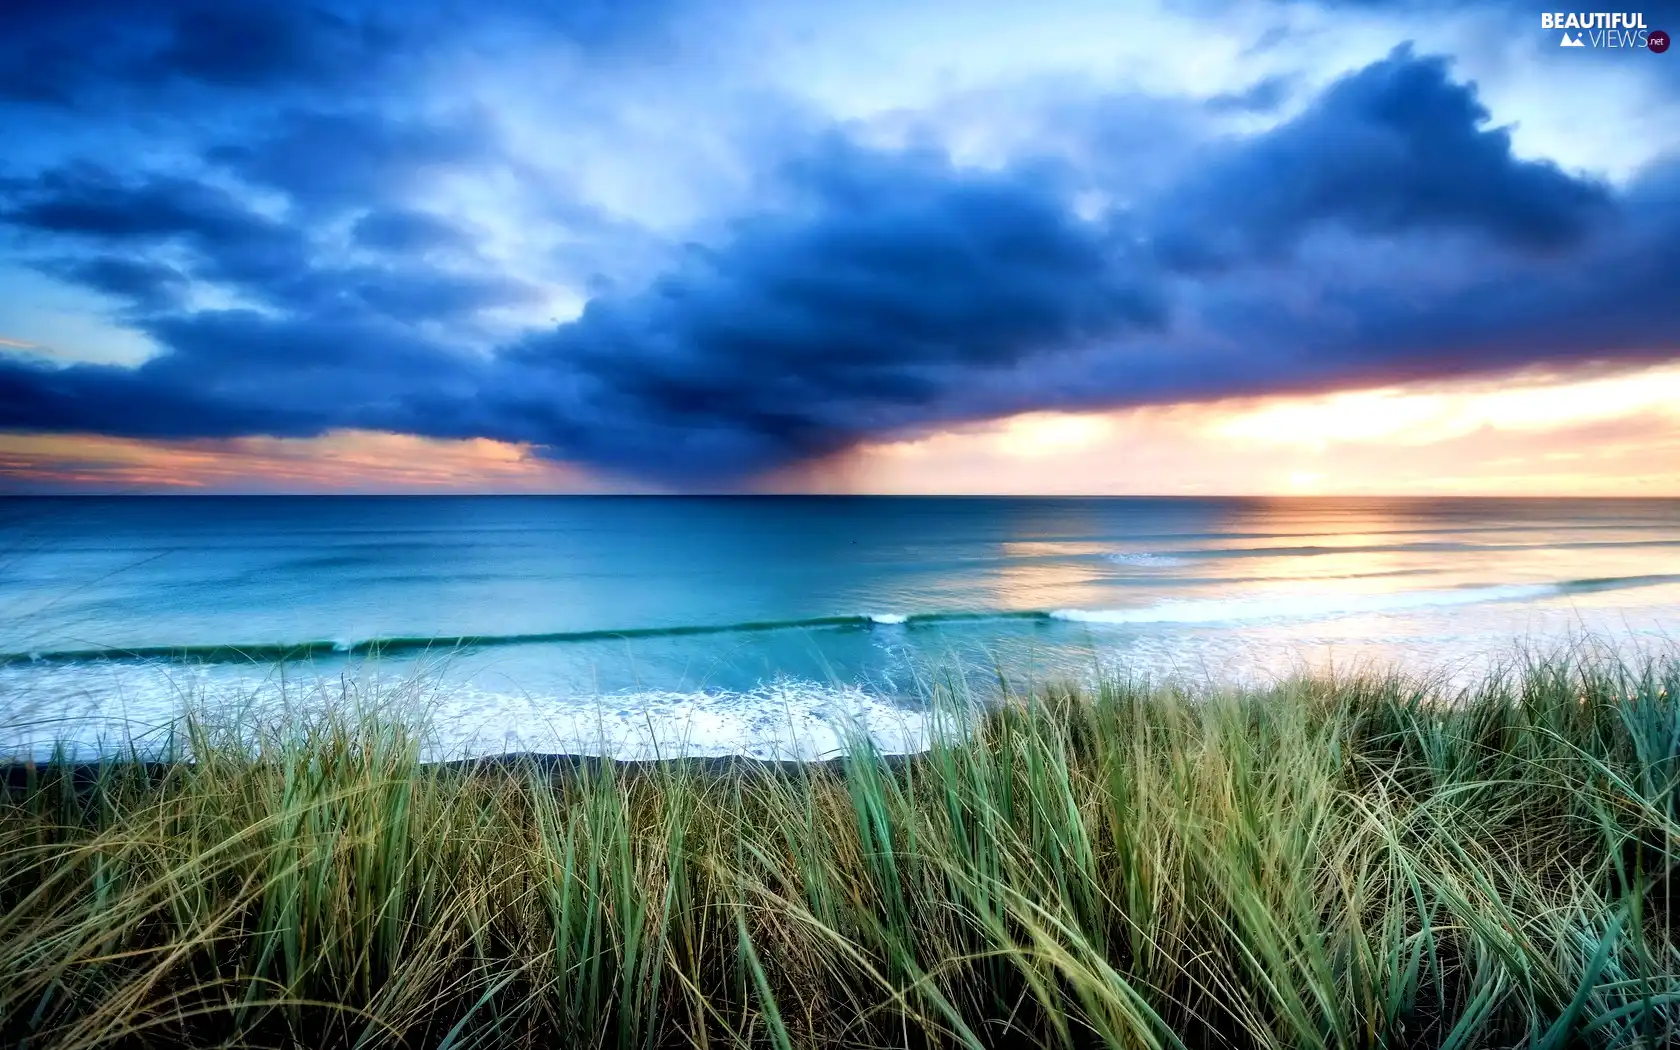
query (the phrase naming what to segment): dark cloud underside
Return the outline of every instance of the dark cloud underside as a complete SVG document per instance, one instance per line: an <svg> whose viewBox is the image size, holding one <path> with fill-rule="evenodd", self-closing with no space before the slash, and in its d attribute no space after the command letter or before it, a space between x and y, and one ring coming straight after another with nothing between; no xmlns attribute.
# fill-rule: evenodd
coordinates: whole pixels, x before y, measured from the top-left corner
<svg viewBox="0 0 1680 1050"><path fill-rule="evenodd" d="M677 255L647 287L595 297L576 320L511 338L491 335L490 313L540 304L543 290L498 271L475 250L478 233L415 203L428 181L507 165L489 119L395 119L354 107L288 109L253 134L203 149L199 174L117 173L92 165L52 168L0 181L0 216L37 268L115 299L123 320L163 349L139 367L49 365L0 357L0 427L149 437L304 436L342 427L532 442L554 457L677 483L726 480L914 429L1027 409L1090 408L1501 370L1532 363L1680 356L1680 169L1654 169L1622 191L1512 152L1510 138L1443 60L1401 49L1331 85L1293 118L1261 134L1209 141L1166 192L1113 195L1125 205L1074 207L1090 176L1038 161L982 171L958 166L937 151L866 148L837 130L774 161L780 203ZM238 76L314 78L385 32L378 8L295 14ZM178 77L231 82L237 71L218 66L219 17L279 17L234 7L179 10L163 19L156 46L121 59L130 82L161 61ZM1275 108L1284 86L1265 86L1213 108L1251 112ZM1123 171L1128 158L1114 155L1092 170ZM280 198L260 209L246 190Z"/></svg>

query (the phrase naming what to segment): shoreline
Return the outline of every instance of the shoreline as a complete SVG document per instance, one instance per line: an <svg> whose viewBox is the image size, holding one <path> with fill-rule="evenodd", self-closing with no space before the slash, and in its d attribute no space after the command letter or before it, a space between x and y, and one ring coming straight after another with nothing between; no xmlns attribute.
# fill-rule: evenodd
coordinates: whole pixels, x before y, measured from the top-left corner
<svg viewBox="0 0 1680 1050"><path fill-rule="evenodd" d="M1486 655L1474 666L1417 669L1359 661L1322 667L1299 665L1293 670L1218 681L1121 673L1008 684L999 694L956 696L948 682L929 693L875 696L852 685L844 693L898 713L899 720L879 724L849 720L805 726L808 738L792 734L793 722L773 724L768 744L744 737L740 745L788 754L818 739L833 746L805 758L735 752L684 754L689 723L662 725L672 736L622 738L635 749L631 755L591 750L545 750L521 748L438 758L428 717L423 701L406 717L400 713L408 701L379 698L364 703L351 692L342 704L324 696L312 698L262 727L270 744L287 745L284 734L323 717L330 723L372 718L390 730L419 734L422 756L414 762L416 769L471 773L532 769L557 777L577 777L608 765L623 773L676 769L715 775L751 770L790 777L808 769L835 770L847 764L850 742L865 741L879 764L894 768L912 764L938 747L962 743L949 737L933 739L939 729L1043 694L1092 695L1112 689L1172 694L1198 705L1235 697L1258 697L1296 689L1333 689L1347 680L1390 681L1412 690L1425 704L1458 704L1485 685L1530 674L1541 668L1567 669L1567 673L1634 675L1680 662L1680 645L1623 647L1593 634L1544 647L1514 641L1507 656ZM68 761L37 757L0 758L0 787L17 790L33 772L68 772L77 783L95 780L103 768L164 771L192 761L187 758L159 758L139 743L148 737L191 736L188 724L198 719L221 744L239 719L240 704L223 710L201 698L162 725L142 724L142 733L100 755L93 744L71 740ZM599 697L587 718L622 712L624 697ZM447 687L426 684L422 690L447 696ZM36 757L52 749L54 741L42 739ZM759 693L722 694L731 699L755 698ZM449 722L470 721L470 715L454 712ZM896 729L897 737L877 735Z"/></svg>

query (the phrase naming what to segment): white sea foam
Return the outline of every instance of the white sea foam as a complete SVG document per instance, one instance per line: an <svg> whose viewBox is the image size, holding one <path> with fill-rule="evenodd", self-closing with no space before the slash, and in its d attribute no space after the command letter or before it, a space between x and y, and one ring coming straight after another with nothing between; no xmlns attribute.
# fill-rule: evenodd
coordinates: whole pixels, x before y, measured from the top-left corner
<svg viewBox="0 0 1680 1050"><path fill-rule="evenodd" d="M859 688L792 680L773 682L749 691L641 691L570 697L489 690L467 682L425 682L396 676L388 681L368 678L350 705L374 703L408 717L426 736L425 758L443 760L516 752L608 755L620 759L741 755L762 759L818 760L845 753L854 741L867 738L884 753L904 753L925 748L930 728L925 714ZM337 682L226 677L204 668L130 666L119 670L69 665L26 681L21 667L0 668L0 693L12 701L0 720L0 758L47 757L58 747L78 758L128 750L131 741L143 752L159 750L183 711L195 707L244 727L346 701Z"/></svg>
<svg viewBox="0 0 1680 1050"><path fill-rule="evenodd" d="M906 622L908 617L904 614L886 613L872 613L867 617L876 624L891 625L902 624Z"/></svg>
<svg viewBox="0 0 1680 1050"><path fill-rule="evenodd" d="M887 694L919 689L918 659L950 660L939 633L884 629L867 641L887 655L857 678L876 688L781 678L752 688L594 689L582 675L513 676L517 667L543 668L541 660L509 665L510 651L483 652L472 660L432 659L432 654L331 664L318 675L307 662L268 666L157 661L16 662L0 665L0 757L46 756L56 741L83 755L120 750L136 737L142 750L155 746L185 709L220 711L234 725L256 725L255 714L343 703L346 696L410 701L429 733L428 757L451 758L520 751L608 754L630 759L680 755L812 759L838 754L860 733L888 753L918 750L929 737L928 716L895 703ZM1506 585L1374 594L1293 593L1159 603L1135 608L1061 609L1050 616L1083 624L1174 624L1157 630L1030 632L1052 647L1077 640L1096 659L1078 664L1096 673L1239 684L1259 683L1304 667L1395 664L1474 675L1520 639L1544 649L1578 631L1670 646L1680 594L1653 587L1641 593L1654 603L1631 611L1617 591L1560 584ZM1052 673L1079 674L1063 661Z"/></svg>
<svg viewBox="0 0 1680 1050"><path fill-rule="evenodd" d="M1166 567L1181 566L1187 563L1186 559L1169 555L1149 552L1113 552L1102 555L1105 561L1122 565L1148 567Z"/></svg>
<svg viewBox="0 0 1680 1050"><path fill-rule="evenodd" d="M1171 601L1135 608L1105 609L1061 609L1050 612L1052 619L1095 624L1209 623L1282 619L1311 619L1354 614L1495 602L1529 600L1562 594L1562 587L1550 584L1475 587L1450 590L1398 592L1382 594L1309 594L1221 600Z"/></svg>
<svg viewBox="0 0 1680 1050"><path fill-rule="evenodd" d="M884 753L904 753L925 748L929 729L926 716L855 688L837 688L806 682L782 682L747 692L643 692L598 697L586 702L563 702L457 689L431 713L437 758L525 751L549 753L603 754L621 758L747 756L766 759L812 760L844 754L854 741L866 738Z"/></svg>

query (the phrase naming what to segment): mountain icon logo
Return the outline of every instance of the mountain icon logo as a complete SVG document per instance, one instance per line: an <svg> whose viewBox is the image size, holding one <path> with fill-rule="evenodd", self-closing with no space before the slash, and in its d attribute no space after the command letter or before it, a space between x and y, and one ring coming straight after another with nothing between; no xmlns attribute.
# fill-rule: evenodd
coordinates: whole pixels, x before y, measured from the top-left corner
<svg viewBox="0 0 1680 1050"><path fill-rule="evenodd" d="M1582 47L1586 46L1578 34L1572 36L1567 32L1565 32L1560 42L1560 47Z"/></svg>

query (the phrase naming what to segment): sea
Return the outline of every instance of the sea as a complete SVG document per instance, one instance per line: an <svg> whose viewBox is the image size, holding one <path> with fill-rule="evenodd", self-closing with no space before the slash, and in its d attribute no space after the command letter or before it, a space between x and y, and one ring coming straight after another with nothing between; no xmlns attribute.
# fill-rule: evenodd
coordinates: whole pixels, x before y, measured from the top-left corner
<svg viewBox="0 0 1680 1050"><path fill-rule="evenodd" d="M1451 685L1528 657L1588 645L1635 657L1671 646L1680 630L1680 500L1628 500L517 496L430 497L9 497L0 504L0 759L166 746L188 709L232 724L349 703L398 710L424 727L427 756L447 759L519 751L610 754L623 758L740 754L766 758L827 758L867 738L887 752L921 748L951 704L984 704L1004 690L1127 679L1211 687L1264 684L1304 673L1400 670Z"/></svg>

